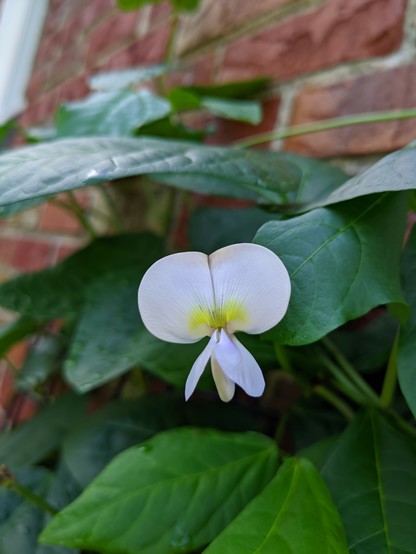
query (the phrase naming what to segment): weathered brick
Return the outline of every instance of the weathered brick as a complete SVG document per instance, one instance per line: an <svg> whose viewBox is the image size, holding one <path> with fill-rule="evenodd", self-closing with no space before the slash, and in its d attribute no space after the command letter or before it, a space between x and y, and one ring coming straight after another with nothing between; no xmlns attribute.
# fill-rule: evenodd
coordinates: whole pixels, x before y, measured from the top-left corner
<svg viewBox="0 0 416 554"><path fill-rule="evenodd" d="M47 203L41 207L40 216L38 227L39 230L59 233L68 234L78 234L82 231L78 220L72 215L69 212L58 206L50 203Z"/></svg>
<svg viewBox="0 0 416 554"><path fill-rule="evenodd" d="M308 13L292 17L265 30L251 37L241 39L229 46L225 54L219 78L223 81L269 75L283 79L348 61L384 55L397 49L401 44L406 4L406 0L330 0L323 6Z"/></svg>
<svg viewBox="0 0 416 554"><path fill-rule="evenodd" d="M0 362L0 425L4 416L4 413L10 402L13 396L14 388L14 380L12 375L10 371L7 367L7 364L3 362Z"/></svg>
<svg viewBox="0 0 416 554"><path fill-rule="evenodd" d="M225 36L241 26L285 5L291 4L296 4L298 0L269 0L255 1L225 0L221 1L215 0L203 0L198 10L193 15L184 15L180 33L177 42L177 50L179 54L183 54L197 47L220 37Z"/></svg>
<svg viewBox="0 0 416 554"><path fill-rule="evenodd" d="M87 66L95 66L97 58L102 57L115 49L121 45L129 42L134 38L137 22L138 14L135 12L124 13L118 12L98 25L88 37Z"/></svg>
<svg viewBox="0 0 416 554"><path fill-rule="evenodd" d="M142 38L125 48L119 51L110 57L102 68L111 69L117 69L126 68L142 64L151 64L159 62L163 60L166 46L169 35L169 28L163 25L155 29Z"/></svg>
<svg viewBox="0 0 416 554"><path fill-rule="evenodd" d="M84 97L88 94L89 90L87 81L87 77L85 74L81 74L66 81L59 87L59 104L70 101L77 100Z"/></svg>
<svg viewBox="0 0 416 554"><path fill-rule="evenodd" d="M215 65L215 53L210 53L181 68L181 71L170 72L167 79L169 88L176 86L205 85L211 84L213 80Z"/></svg>
<svg viewBox="0 0 416 554"><path fill-rule="evenodd" d="M51 258L55 247L48 241L21 237L0 237L0 244L1 259L9 264L16 269L22 271L33 271L41 269L47 266L51 263Z"/></svg>
<svg viewBox="0 0 416 554"><path fill-rule="evenodd" d="M416 65L409 65L404 67L382 71L327 86L306 88L296 97L291 125L295 125L352 114L403 108L413 108L416 104ZM403 147L416 137L416 119L398 121L348 127L296 137L286 140L285 145L286 149L314 156L324 157L385 152Z"/></svg>
<svg viewBox="0 0 416 554"><path fill-rule="evenodd" d="M65 81L82 73L85 66L82 44L78 43L74 43L64 50L59 57L53 64L50 71L47 84L48 89L53 89Z"/></svg>
<svg viewBox="0 0 416 554"><path fill-rule="evenodd" d="M171 5L169 1L165 1L158 4L154 5L151 12L150 21L151 26L161 22L167 20L171 14Z"/></svg>

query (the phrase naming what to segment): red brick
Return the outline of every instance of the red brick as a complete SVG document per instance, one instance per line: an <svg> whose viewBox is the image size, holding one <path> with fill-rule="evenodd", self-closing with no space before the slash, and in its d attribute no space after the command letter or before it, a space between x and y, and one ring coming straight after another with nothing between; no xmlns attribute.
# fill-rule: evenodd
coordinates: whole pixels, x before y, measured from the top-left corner
<svg viewBox="0 0 416 554"><path fill-rule="evenodd" d="M15 410L13 410L12 421L14 426L30 419L35 415L39 408L38 404L32 397L20 395L18 403Z"/></svg>
<svg viewBox="0 0 416 554"><path fill-rule="evenodd" d="M96 59L115 49L122 44L130 41L134 38L137 22L138 14L135 12L124 13L120 12L99 24L92 32L88 40L87 65L92 66L96 65Z"/></svg>
<svg viewBox="0 0 416 554"><path fill-rule="evenodd" d="M85 65L81 44L76 43L64 49L58 59L54 62L51 68L47 84L47 89L53 89L67 80L75 77L82 73Z"/></svg>
<svg viewBox="0 0 416 554"><path fill-rule="evenodd" d="M151 12L150 21L151 26L162 21L166 21L170 17L171 13L171 5L169 1L165 1L158 4L154 5Z"/></svg>
<svg viewBox="0 0 416 554"><path fill-rule="evenodd" d="M35 104L31 105L29 109L24 112L20 118L20 124L25 127L45 123L52 119L58 105L59 99L59 90L53 90L43 94Z"/></svg>
<svg viewBox="0 0 416 554"><path fill-rule="evenodd" d="M378 72L328 86L306 88L296 97L291 125L295 125L352 114L403 108L413 108L416 104L416 64ZM286 149L313 156L324 157L385 152L401 148L416 137L416 119L405 120L349 127L291 138L284 143Z"/></svg>
<svg viewBox="0 0 416 554"><path fill-rule="evenodd" d="M215 63L215 54L210 53L186 66L179 72L171 72L168 76L168 83L169 87L179 86L202 85L207 85L213 82Z"/></svg>
<svg viewBox="0 0 416 554"><path fill-rule="evenodd" d="M87 3L84 8L80 13L78 17L80 18L80 27L86 29L102 20L109 12L113 10L115 5L114 0L95 0Z"/></svg>
<svg viewBox="0 0 416 554"><path fill-rule="evenodd" d="M26 358L28 350L28 342L22 341L13 346L8 352L8 358L13 365L17 368L21 368Z"/></svg>
<svg viewBox="0 0 416 554"><path fill-rule="evenodd" d="M13 396L14 390L14 380L12 375L5 362L2 362L0 366L0 419L2 415L1 412L4 412L8 406Z"/></svg>
<svg viewBox="0 0 416 554"><path fill-rule="evenodd" d="M309 13L293 17L275 25L251 37L241 39L227 48L219 78L224 81L268 75L282 79L313 71L344 62L388 54L400 46L402 39L406 0L333 0L327 1L324 6Z"/></svg>
<svg viewBox="0 0 416 554"><path fill-rule="evenodd" d="M54 248L49 242L45 241L26 238L1 237L0 240L0 256L2 260L7 262L17 270L26 271L33 271L41 269L49 265Z"/></svg>
<svg viewBox="0 0 416 554"><path fill-rule="evenodd" d="M142 64L151 64L159 62L163 60L166 46L169 34L169 28L166 26L160 26L153 30L143 38L118 52L109 58L105 65L106 69L117 69L126 68Z"/></svg>
<svg viewBox="0 0 416 554"><path fill-rule="evenodd" d="M29 103L33 103L38 99L45 89L45 83L47 82L49 71L49 66L44 66L43 68L39 69L34 73L32 75L28 87L26 95Z"/></svg>
<svg viewBox="0 0 416 554"><path fill-rule="evenodd" d="M265 0L257 1L249 0L245 1L239 0L209 0L201 3L200 7L194 14L184 17L181 32L178 38L178 53L181 55L201 45L226 35L247 23L251 23L255 20L281 8L286 5L292 3L296 4L296 0Z"/></svg>
<svg viewBox="0 0 416 554"><path fill-rule="evenodd" d="M77 100L84 97L88 94L89 90L86 74L83 74L76 77L74 77L66 81L60 86L59 91L59 104L70 101Z"/></svg>
<svg viewBox="0 0 416 554"><path fill-rule="evenodd" d="M51 203L46 203L41 207L40 220L38 226L39 230L68 234L78 234L82 231L78 220L66 210L58 206Z"/></svg>
<svg viewBox="0 0 416 554"><path fill-rule="evenodd" d="M229 144L240 139L255 135L261 133L273 130L275 126L276 119L280 103L280 98L275 98L267 100L263 104L263 118L261 123L257 125L252 125L244 123L222 119L218 118L216 121L217 129L215 134L209 137L208 142L212 144ZM263 143L262 148L267 147L267 143Z"/></svg>

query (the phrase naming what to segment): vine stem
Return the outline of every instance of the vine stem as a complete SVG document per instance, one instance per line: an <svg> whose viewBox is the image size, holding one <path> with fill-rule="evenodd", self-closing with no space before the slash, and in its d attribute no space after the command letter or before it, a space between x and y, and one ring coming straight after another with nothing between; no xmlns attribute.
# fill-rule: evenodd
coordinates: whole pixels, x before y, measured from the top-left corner
<svg viewBox="0 0 416 554"><path fill-rule="evenodd" d="M311 390L316 394L324 399L338 410L348 421L352 420L354 416L354 412L350 408L342 399L329 389L322 385L317 385Z"/></svg>
<svg viewBox="0 0 416 554"><path fill-rule="evenodd" d="M111 214L111 218L114 225L115 230L120 233L124 232L125 228L124 223L120 214L110 193L105 186L100 186L99 189L102 197L108 209Z"/></svg>
<svg viewBox="0 0 416 554"><path fill-rule="evenodd" d="M274 140L284 139L301 135L350 126L373 123L378 123L403 119L416 118L416 109L411 109L393 110L380 112L364 113L319 121L315 123L309 123L288 127L285 129L258 134L248 138L239 140L234 143L234 147L241 148L250 147Z"/></svg>
<svg viewBox="0 0 416 554"><path fill-rule="evenodd" d="M2 465L0 468L0 486L14 492L42 510L52 515L56 515L59 511L52 506L40 496L16 480L15 476L12 473L6 466Z"/></svg>
<svg viewBox="0 0 416 554"><path fill-rule="evenodd" d="M69 206L74 214L77 218L80 223L89 236L93 239L97 238L97 234L95 230L92 226L85 214L83 208L79 204L73 192L68 190L67 194Z"/></svg>
<svg viewBox="0 0 416 554"><path fill-rule="evenodd" d="M394 394L396 388L397 380L397 360L398 346L400 334L400 327L396 334L391 352L389 358L387 367L386 372L383 383L380 403L383 408L388 408L393 400Z"/></svg>
<svg viewBox="0 0 416 554"><path fill-rule="evenodd" d="M336 346L328 337L324 337L321 341L351 381L364 395L372 404L380 405L380 399L374 391L358 373L354 367L350 363Z"/></svg>

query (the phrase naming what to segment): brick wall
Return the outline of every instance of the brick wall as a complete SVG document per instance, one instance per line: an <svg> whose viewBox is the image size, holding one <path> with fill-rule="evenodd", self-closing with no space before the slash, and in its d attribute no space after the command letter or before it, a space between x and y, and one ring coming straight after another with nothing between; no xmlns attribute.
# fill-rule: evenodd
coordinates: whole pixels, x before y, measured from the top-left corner
<svg viewBox="0 0 416 554"><path fill-rule="evenodd" d="M176 38L175 56L183 61L183 71L171 77L171 84L211 83L265 76L273 77L273 85L264 103L266 117L259 127L219 122L215 141L221 144L261 131L355 113L416 106L416 0L263 0L259 2L248 0L202 0L199 11L182 18ZM168 2L146 7L137 12L124 13L117 10L114 0L50 0L49 10L28 90L28 107L19 120L25 127L48 123L60 103L83 97L88 91L87 76L103 70L155 63L163 60L172 19ZM24 270L34 270L55 262L80 245L85 238L76 221L57 205L47 204L38 209L30 210L0 223L0 279ZM293 138L275 146L308 155L353 160L355 166L371 156L402 147L416 136L416 120L352 127ZM81 195L82 202L93 209L96 200L84 191Z"/></svg>
<svg viewBox="0 0 416 554"><path fill-rule="evenodd" d="M171 77L171 84L209 83L266 76L273 76L274 86L265 101L265 119L259 127L218 122L217 143L225 143L260 131L354 113L416 106L416 0L238 0L203 0L197 13L183 17L176 39L175 55L183 61L184 70ZM117 10L114 0L50 0L50 6L28 90L28 108L19 120L25 126L41 125L51 119L57 106L62 102L83 97L88 91L87 80L89 75L102 70L154 63L163 60L172 19L168 2L145 7L138 12L123 13ZM24 214L0 228L2 250L1 275L10 271L36 269L57 259L81 241L82 235L76 223L57 206L48 205ZM408 120L367 126L352 127L293 138L275 146L318 157L347 157L379 154L402 147L416 136L416 120ZM31 246L32 256L21 254L20 240Z"/></svg>
<svg viewBox="0 0 416 554"><path fill-rule="evenodd" d="M175 44L175 55L183 61L183 71L172 76L171 84L214 83L264 76L273 77L273 85L265 101L266 118L259 128L218 122L217 143L224 143L261 131L354 113L416 106L416 0L203 0L199 12L182 18ZM60 103L82 97L88 92L87 77L98 71L154 63L163 60L172 19L168 2L145 7L138 12L122 13L116 9L114 0L51 0L42 38L28 90L28 107L19 120L25 127L47 123ZM56 262L83 243L85 236L75 220L55 204L47 204L0 223L0 280L22 271L34 270ZM334 158L348 167L358 168L377 155L401 147L416 137L416 120L403 121L341 129L293 138L273 146L313 156ZM96 199L84 190L79 197L84 204L93 210ZM0 381L5 378L0 367Z"/></svg>

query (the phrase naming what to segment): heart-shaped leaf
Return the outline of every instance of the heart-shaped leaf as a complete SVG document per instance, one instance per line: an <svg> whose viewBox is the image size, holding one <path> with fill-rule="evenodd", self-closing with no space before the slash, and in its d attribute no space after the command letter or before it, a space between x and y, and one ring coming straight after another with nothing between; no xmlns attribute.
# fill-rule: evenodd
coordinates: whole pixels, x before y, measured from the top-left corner
<svg viewBox="0 0 416 554"><path fill-rule="evenodd" d="M175 549L185 553L197 549L215 538L250 500L264 488L275 472L277 452L273 441L255 433L233 434L210 430L192 429L175 429L161 434L137 447L129 449L115 458L74 503L53 518L41 537L41 542L115 552L157 554Z"/></svg>
<svg viewBox="0 0 416 554"><path fill-rule="evenodd" d="M408 432L396 426L390 419L376 411L370 411L358 415L337 442L323 467L322 472L345 526L350 552L356 554L381 553L410 554L416 551L416 537L414 529L414 523L416 519L416 437L413 431Z"/></svg>
<svg viewBox="0 0 416 554"><path fill-rule="evenodd" d="M399 274L399 262L404 229L407 194L386 194L378 196L371 196L342 204L336 207L317 209L292 219L267 223L256 234L253 241L269 248L281 257L288 270L292 285L292 294L288 311L282 322L270 333L270 337L281 343L299 345L314 342L345 322L363 315L376 306L388 303L402 302Z"/></svg>
<svg viewBox="0 0 416 554"><path fill-rule="evenodd" d="M348 554L348 550L343 525L324 481L312 463L305 459L290 458L286 460L273 480L243 511L203 553L210 554L265 554L273 552L281 554L315 554L319 552L327 554Z"/></svg>

